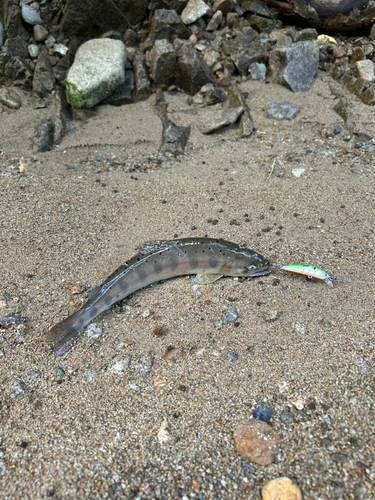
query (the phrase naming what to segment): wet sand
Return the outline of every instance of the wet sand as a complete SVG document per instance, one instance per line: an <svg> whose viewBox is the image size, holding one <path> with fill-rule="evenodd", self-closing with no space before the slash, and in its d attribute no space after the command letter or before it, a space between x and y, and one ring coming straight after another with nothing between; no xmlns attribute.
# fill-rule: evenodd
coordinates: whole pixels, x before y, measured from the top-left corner
<svg viewBox="0 0 375 500"><path fill-rule="evenodd" d="M260 488L268 481L284 475L300 486L304 500L375 498L374 393L374 331L375 145L370 141L344 140L347 134L341 118L332 110L338 92L350 98L358 130L375 138L374 112L323 74L306 94L295 94L279 86L250 81L241 84L258 131L250 139L239 139L235 126L204 137L197 129L206 111L186 105L186 95L167 96L170 113L177 123L193 125L185 157L160 162L157 157L162 127L151 100L122 107L98 106L89 121L74 121L74 129L53 152L37 153L31 148L35 125L46 116L49 110L33 110L31 98L25 95L21 110L1 113L0 211L0 315L19 314L29 320L23 325L0 331L1 424L0 429L0 481L3 499L26 498L248 499L260 497ZM145 288L96 319L104 334L93 344L84 332L72 351L58 358L44 341L46 331L85 302L87 290L99 285L146 240L208 236L243 243L280 264L311 263L344 280L331 287L304 277L276 271L265 277L246 280L224 278L209 286L194 286L190 277L177 278ZM251 469L235 449L233 431L240 424L250 420L256 406L267 406L274 414L271 425L282 438L276 463ZM302 110L294 122L268 120L267 107L276 100L295 102ZM173 363L162 359L169 347L184 349L186 354ZM116 355L132 362L117 375L110 369ZM237 324L218 326L231 306L238 312ZM323 130L340 124L342 132L329 138ZM279 417L285 409L294 415L294 422L287 424ZM280 312L277 320L269 323L264 318L269 310ZM169 440L161 444L159 430L166 426ZM298 179L291 171L303 167L306 172ZM152 333L159 325L166 333L159 338ZM20 161L26 164L24 174L18 173Z"/></svg>

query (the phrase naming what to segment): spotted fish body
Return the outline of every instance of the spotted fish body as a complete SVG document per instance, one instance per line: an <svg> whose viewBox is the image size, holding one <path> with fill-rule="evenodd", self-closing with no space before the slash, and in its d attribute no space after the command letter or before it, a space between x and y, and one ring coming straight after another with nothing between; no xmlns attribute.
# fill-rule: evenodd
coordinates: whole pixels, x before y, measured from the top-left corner
<svg viewBox="0 0 375 500"><path fill-rule="evenodd" d="M269 262L258 253L222 239L198 238L185 239L159 242L132 257L128 262L121 266L99 287L92 291L87 302L76 312L53 327L47 334L47 341L51 344L58 354L64 354L71 346L74 339L83 328L102 312L108 309L114 304L140 289L158 281L178 276L191 274L206 275L206 282L211 282L223 276L232 276L253 277L269 273Z"/></svg>

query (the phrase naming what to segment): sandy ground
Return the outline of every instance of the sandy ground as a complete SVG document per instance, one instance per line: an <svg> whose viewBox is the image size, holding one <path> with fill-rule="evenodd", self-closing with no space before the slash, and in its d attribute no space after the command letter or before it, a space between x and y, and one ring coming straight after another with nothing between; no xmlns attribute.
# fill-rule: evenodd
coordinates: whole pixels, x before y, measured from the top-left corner
<svg viewBox="0 0 375 500"><path fill-rule="evenodd" d="M0 179L0 314L19 314L28 319L27 324L0 331L0 380L1 392L0 467L2 499L28 498L247 499L260 499L260 488L269 480L285 475L298 484L305 500L375 498L374 357L375 184L374 143L348 140L342 120L332 109L338 92L345 95L345 90L322 74L308 93L294 94L279 86L252 81L241 84L258 131L249 139L238 139L235 127L204 137L197 127L206 111L188 106L185 95L168 96L169 111L177 122L193 126L186 156L157 165L155 160L161 137L161 123L150 101L121 107L98 106L89 121L78 121L59 147L49 153L37 153L31 148L35 125L45 117L49 110L33 110L30 96L24 95L21 110L0 113L1 174ZM96 319L104 335L91 346L84 333L72 351L58 358L43 340L47 329L83 304L87 289L98 285L146 240L206 235L245 244L281 264L309 263L345 280L330 288L323 283L307 281L304 277L280 272L250 281L226 278L206 287L193 286L191 278L183 277L145 288ZM266 406L275 413L270 425L282 436L277 462L267 466L250 465L236 451L232 432L239 424L251 420L254 407ZM300 104L301 113L293 122L276 122L266 117L267 107L278 99ZM348 94L359 131L375 137L375 111ZM130 367L117 377L107 371L117 354L131 354ZM214 326L232 305L238 313L238 325ZM188 353L174 363L161 358L171 345ZM344 130L330 139L320 131L338 123ZM268 310L279 311L280 317L272 324L263 319ZM159 429L168 424L169 441L161 445ZM284 423L280 416L285 409L294 415L293 423ZM152 335L156 326L164 327L165 335L159 338ZM129 165L146 165L146 171L129 171ZM307 169L299 179L291 173L294 168ZM19 161L26 163L24 175L19 173ZM24 393L14 396L21 380ZM301 400L303 409L295 408Z"/></svg>

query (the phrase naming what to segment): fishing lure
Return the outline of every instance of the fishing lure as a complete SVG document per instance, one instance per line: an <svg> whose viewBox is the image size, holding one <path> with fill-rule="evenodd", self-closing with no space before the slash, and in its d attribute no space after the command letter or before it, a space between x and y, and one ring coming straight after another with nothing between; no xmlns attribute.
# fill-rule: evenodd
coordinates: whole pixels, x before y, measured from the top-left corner
<svg viewBox="0 0 375 500"><path fill-rule="evenodd" d="M304 275L308 276L310 278L315 278L324 281L329 286L333 287L332 280L338 280L338 278L335 278L326 273L325 271L315 266L309 265L287 265L282 267L279 269L286 271Z"/></svg>

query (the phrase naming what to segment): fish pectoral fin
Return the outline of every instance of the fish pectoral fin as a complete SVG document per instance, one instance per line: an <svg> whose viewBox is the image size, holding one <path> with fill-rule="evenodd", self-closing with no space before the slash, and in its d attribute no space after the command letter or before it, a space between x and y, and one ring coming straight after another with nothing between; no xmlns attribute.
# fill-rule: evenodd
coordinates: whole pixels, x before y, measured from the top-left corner
<svg viewBox="0 0 375 500"><path fill-rule="evenodd" d="M220 274L198 274L193 281L196 284L204 285L212 283L216 281L222 277L224 275Z"/></svg>

